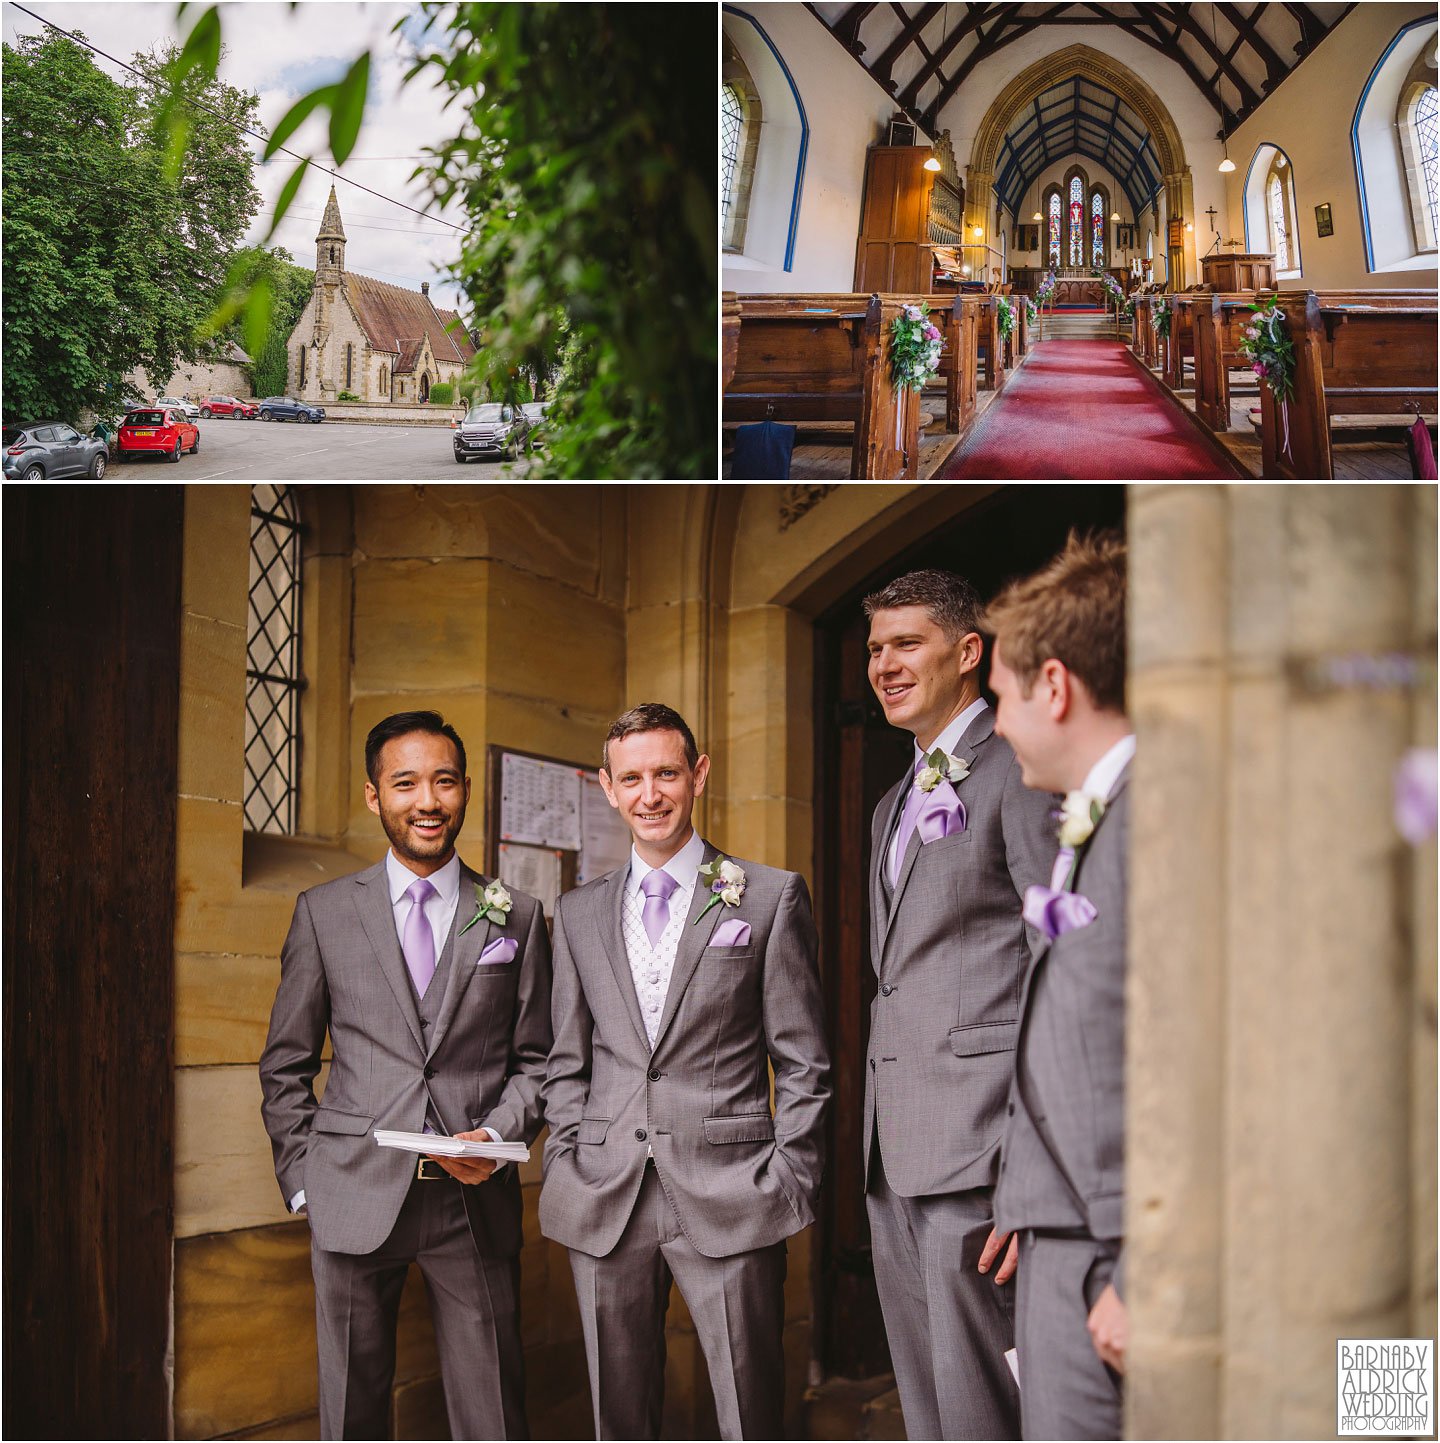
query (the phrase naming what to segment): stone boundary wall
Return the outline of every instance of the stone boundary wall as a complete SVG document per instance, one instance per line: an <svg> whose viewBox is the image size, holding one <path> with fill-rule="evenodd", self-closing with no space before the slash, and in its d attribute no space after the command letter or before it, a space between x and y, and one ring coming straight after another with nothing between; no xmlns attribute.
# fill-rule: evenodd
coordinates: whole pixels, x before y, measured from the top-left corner
<svg viewBox="0 0 1440 1443"><path fill-rule="evenodd" d="M340 402L320 401L326 413L326 420L353 423L386 424L412 424L450 427L451 423L463 419L467 409L463 406L394 403Z"/></svg>

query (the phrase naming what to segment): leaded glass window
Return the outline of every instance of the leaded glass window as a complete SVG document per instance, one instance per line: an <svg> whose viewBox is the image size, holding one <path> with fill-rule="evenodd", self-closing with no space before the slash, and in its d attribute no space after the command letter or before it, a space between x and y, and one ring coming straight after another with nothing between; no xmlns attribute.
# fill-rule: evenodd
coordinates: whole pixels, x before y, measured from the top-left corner
<svg viewBox="0 0 1440 1443"><path fill-rule="evenodd" d="M303 684L300 675L300 523L294 487L256 484L252 489L246 679L245 766L244 814L248 831L288 835L295 832L298 771L298 697Z"/></svg>
<svg viewBox="0 0 1440 1443"><path fill-rule="evenodd" d="M1271 177L1268 193L1268 204L1270 217L1272 243L1275 254L1275 268L1278 273L1290 269L1288 236L1286 226L1285 203L1283 183L1279 175L1275 174Z"/></svg>
<svg viewBox="0 0 1440 1443"><path fill-rule="evenodd" d="M736 166L738 162L740 137L743 123L743 115L737 90L733 85L723 85L721 93L721 120L722 168L721 203L722 223L729 216L731 194Z"/></svg>
<svg viewBox="0 0 1440 1443"><path fill-rule="evenodd" d="M1061 199L1057 190L1051 194L1049 203L1048 224L1049 228L1048 247L1048 256L1050 264L1057 268L1061 262Z"/></svg>
<svg viewBox="0 0 1440 1443"><path fill-rule="evenodd" d="M1425 182L1426 196L1431 222L1432 234L1440 233L1440 217L1437 213L1437 187L1440 183L1440 153L1437 149L1437 88L1429 87L1420 96L1415 109L1415 135Z"/></svg>
<svg viewBox="0 0 1440 1443"><path fill-rule="evenodd" d="M1071 178L1069 193L1069 266L1074 267L1082 266L1084 257L1084 220L1083 207L1084 203L1083 186L1079 175Z"/></svg>
<svg viewBox="0 0 1440 1443"><path fill-rule="evenodd" d="M1100 191L1092 192L1091 203L1092 252L1092 267L1103 267L1104 255L1104 228L1105 222L1103 201Z"/></svg>

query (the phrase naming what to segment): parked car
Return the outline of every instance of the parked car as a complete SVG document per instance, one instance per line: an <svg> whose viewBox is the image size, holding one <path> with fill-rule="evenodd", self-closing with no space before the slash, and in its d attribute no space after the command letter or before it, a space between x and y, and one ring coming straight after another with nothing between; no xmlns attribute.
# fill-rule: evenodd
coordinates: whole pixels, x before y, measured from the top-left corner
<svg viewBox="0 0 1440 1443"><path fill-rule="evenodd" d="M154 405L158 407L167 407L181 412L187 420L193 421L200 419L200 407L193 402L180 398L162 396L155 399Z"/></svg>
<svg viewBox="0 0 1440 1443"><path fill-rule="evenodd" d="M319 422L325 420L325 408L287 396L274 396L258 401L259 418L264 421L291 419L303 423Z"/></svg>
<svg viewBox="0 0 1440 1443"><path fill-rule="evenodd" d="M13 479L40 480L78 477L103 478L108 462L108 448L104 439L96 436L85 437L67 424L53 421L15 426L5 426L0 434L4 448L3 476Z"/></svg>
<svg viewBox="0 0 1440 1443"><path fill-rule="evenodd" d="M530 427L529 440L531 447L543 447L546 441L545 430L545 423L550 404L549 402L533 402L523 404L521 409Z"/></svg>
<svg viewBox="0 0 1440 1443"><path fill-rule="evenodd" d="M123 461L144 454L162 454L175 463L179 462L182 450L198 453L199 428L172 407L154 407L133 410L125 416L118 434L118 457Z"/></svg>
<svg viewBox="0 0 1440 1443"><path fill-rule="evenodd" d="M523 444L528 454L530 448L529 437L530 425L523 412L507 403L490 402L473 405L453 433L454 458L458 464L488 454L501 454L507 459L516 459Z"/></svg>
<svg viewBox="0 0 1440 1443"><path fill-rule="evenodd" d="M249 399L239 398L236 402L237 415L246 420L256 420L259 416L259 410L257 405Z"/></svg>
<svg viewBox="0 0 1440 1443"><path fill-rule="evenodd" d="M246 418L247 411L258 413L248 402L232 397L220 395L201 396L200 405L200 417L208 419L212 416L229 417L233 419Z"/></svg>

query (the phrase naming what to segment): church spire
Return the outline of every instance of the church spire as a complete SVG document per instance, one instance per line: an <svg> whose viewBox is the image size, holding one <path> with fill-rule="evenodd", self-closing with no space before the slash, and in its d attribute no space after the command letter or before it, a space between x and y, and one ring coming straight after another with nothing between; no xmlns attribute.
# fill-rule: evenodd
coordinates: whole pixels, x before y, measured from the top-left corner
<svg viewBox="0 0 1440 1443"><path fill-rule="evenodd" d="M335 189L333 183L316 238L316 283L338 284L344 268L344 249L346 240Z"/></svg>

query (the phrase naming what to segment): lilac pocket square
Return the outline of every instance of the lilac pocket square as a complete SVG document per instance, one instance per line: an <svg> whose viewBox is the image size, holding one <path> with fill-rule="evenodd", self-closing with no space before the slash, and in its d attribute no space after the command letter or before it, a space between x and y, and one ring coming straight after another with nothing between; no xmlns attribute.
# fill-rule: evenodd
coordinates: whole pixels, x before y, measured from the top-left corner
<svg viewBox="0 0 1440 1443"><path fill-rule="evenodd" d="M517 954L518 944L514 938L501 938L493 941L486 947L477 961L477 965L490 964L500 964L512 962Z"/></svg>
<svg viewBox="0 0 1440 1443"><path fill-rule="evenodd" d="M721 922L716 928L708 945L712 947L736 947L745 945L749 942L751 934L750 924L742 920L732 918Z"/></svg>

